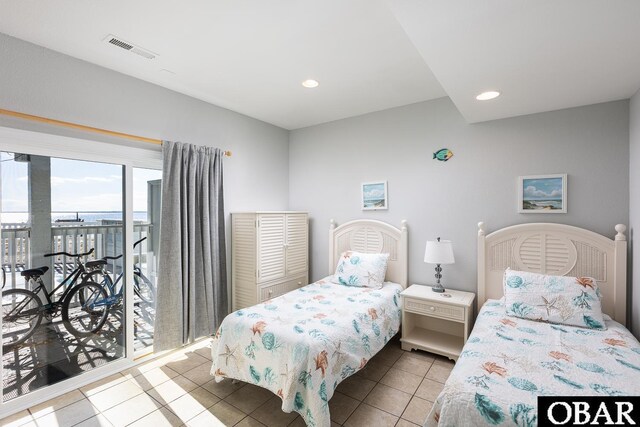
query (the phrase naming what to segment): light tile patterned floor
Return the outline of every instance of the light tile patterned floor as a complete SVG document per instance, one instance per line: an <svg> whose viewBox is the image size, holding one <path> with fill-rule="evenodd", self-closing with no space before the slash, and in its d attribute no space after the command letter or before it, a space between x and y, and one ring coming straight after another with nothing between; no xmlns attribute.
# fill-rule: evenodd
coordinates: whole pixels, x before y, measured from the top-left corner
<svg viewBox="0 0 640 427"><path fill-rule="evenodd" d="M0 421L1 426L53 427L146 426L152 427L173 426L235 426L239 427L262 426L305 426L303 420L295 413L283 413L280 398L270 392L250 384L226 382L216 383L209 377L210 349L205 341L163 358L151 361L36 406ZM364 369L341 383L329 403L333 426L388 426L409 427L422 424L454 365L450 360L424 352L402 352L399 340L393 340L367 364Z"/></svg>

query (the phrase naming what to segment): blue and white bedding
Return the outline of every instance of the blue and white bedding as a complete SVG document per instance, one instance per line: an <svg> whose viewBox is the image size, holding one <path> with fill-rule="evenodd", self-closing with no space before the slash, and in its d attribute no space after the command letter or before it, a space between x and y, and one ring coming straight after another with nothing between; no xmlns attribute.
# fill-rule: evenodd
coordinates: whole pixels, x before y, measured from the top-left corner
<svg viewBox="0 0 640 427"><path fill-rule="evenodd" d="M640 396L640 344L625 327L612 320L606 320L606 331L546 323L505 316L505 304L491 299L482 307L473 330L451 374L425 422L425 426L480 426L487 425L510 426L537 426L537 395L617 395Z"/></svg>
<svg viewBox="0 0 640 427"><path fill-rule="evenodd" d="M382 289L352 287L331 283L331 276L322 280L268 301L230 314L223 321L214 339L212 347L213 366L211 372L219 382L224 378L233 378L267 388L282 398L282 410L286 412L297 411L309 426L330 426L328 402L340 382L362 368L398 331L401 318L399 293L403 290L399 284L385 282Z"/></svg>

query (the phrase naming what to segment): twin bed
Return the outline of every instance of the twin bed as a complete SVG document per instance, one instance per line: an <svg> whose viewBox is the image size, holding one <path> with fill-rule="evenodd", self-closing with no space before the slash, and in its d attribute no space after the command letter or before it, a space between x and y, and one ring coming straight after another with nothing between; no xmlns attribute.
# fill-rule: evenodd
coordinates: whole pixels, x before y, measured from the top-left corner
<svg viewBox="0 0 640 427"><path fill-rule="evenodd" d="M505 228L486 235L484 224L480 223L478 234L478 314L474 328L451 374L425 422L425 426L471 426L500 425L537 426L537 396L640 396L640 344L624 326L626 322L626 274L627 244L622 225L615 226L617 233L613 240L587 230L559 224L524 224ZM536 321L506 315L503 278L507 268L557 276L590 277L595 278L601 293L606 330L602 330Z"/></svg>
<svg viewBox="0 0 640 427"><path fill-rule="evenodd" d="M624 226L616 226L617 234L613 240L587 230L556 224L524 224L506 228L487 235L481 222L478 234L478 317L474 328L443 390L424 425L466 426L489 425L537 426L537 395L640 395L640 344L623 325L626 321L626 243ZM330 426L328 402L340 382L362 368L398 331L401 317L399 293L407 286L407 229L404 221L400 229L378 221L358 220L336 227L332 221L330 233L329 263L332 272L344 251L390 254L385 283L381 290L333 284L329 277L256 306L234 312L225 318L216 335L212 348L213 363L212 372L216 379L233 378L267 388L281 397L283 411L298 411L309 426ZM607 330L598 330L541 322L507 316L503 300L503 276L506 268L561 276L594 277L602 293L602 304Z"/></svg>
<svg viewBox="0 0 640 427"><path fill-rule="evenodd" d="M400 229L378 221L358 220L337 227L331 222L329 256L331 271L335 269L341 254L348 251L389 254L385 282L381 289L340 285L331 282L331 276L258 305L232 313L224 319L216 335L212 348L213 365L212 372L216 379L233 378L266 388L281 397L283 412L297 411L309 426L330 426L328 402L339 383L362 368L399 330L401 316L400 293L407 285L407 229L404 221Z"/></svg>

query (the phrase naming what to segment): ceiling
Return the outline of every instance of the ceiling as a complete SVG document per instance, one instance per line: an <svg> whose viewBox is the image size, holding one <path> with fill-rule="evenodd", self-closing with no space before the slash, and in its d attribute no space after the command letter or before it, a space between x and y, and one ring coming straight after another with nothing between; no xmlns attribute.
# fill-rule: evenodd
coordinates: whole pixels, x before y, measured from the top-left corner
<svg viewBox="0 0 640 427"><path fill-rule="evenodd" d="M640 88L640 0L450 0L389 0L390 7L442 86L467 121L476 122L629 98ZM495 100L480 102L475 99L476 94L492 88L503 94Z"/></svg>
<svg viewBox="0 0 640 427"><path fill-rule="evenodd" d="M0 0L0 32L109 68L288 129L294 129L417 102L449 96L469 123L625 98L629 98L640 86L640 2L636 0L511 0L317 0L192 0L188 2L139 0L134 1L68 0ZM102 41L109 33L159 55L154 59L148 60ZM474 100L479 91L497 88L503 96L491 101L481 102ZM320 87L313 89L302 88L301 81L310 78L320 81Z"/></svg>

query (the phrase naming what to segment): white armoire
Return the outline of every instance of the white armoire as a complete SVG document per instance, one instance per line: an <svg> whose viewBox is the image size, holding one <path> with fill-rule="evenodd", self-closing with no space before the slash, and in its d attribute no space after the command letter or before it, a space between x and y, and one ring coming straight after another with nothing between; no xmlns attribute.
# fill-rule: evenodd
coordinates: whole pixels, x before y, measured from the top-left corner
<svg viewBox="0 0 640 427"><path fill-rule="evenodd" d="M308 214L304 212L287 212L259 211L232 213L232 306L234 311L246 307L257 304L308 284Z"/></svg>

